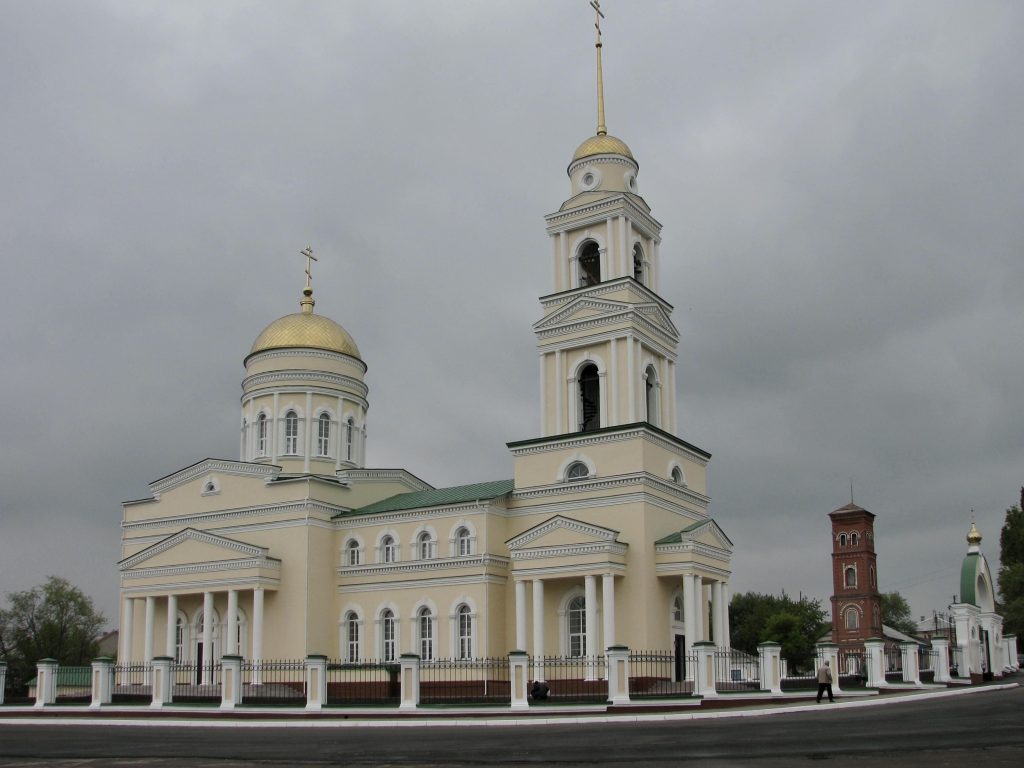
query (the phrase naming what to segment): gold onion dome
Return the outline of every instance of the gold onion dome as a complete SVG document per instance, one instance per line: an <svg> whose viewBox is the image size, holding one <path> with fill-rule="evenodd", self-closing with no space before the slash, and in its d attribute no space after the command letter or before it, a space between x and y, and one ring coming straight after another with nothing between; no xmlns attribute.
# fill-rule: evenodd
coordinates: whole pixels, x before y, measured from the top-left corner
<svg viewBox="0 0 1024 768"><path fill-rule="evenodd" d="M982 537L973 520L967 537L967 542L971 545L977 545L981 543Z"/></svg>
<svg viewBox="0 0 1024 768"><path fill-rule="evenodd" d="M249 356L272 349L291 348L309 348L320 349L338 353L361 359L357 345L349 333L340 325L327 317L313 313L312 291L307 289L301 302L302 311L279 318L267 326L256 339L251 349Z"/></svg>
<svg viewBox="0 0 1024 768"><path fill-rule="evenodd" d="M598 134L587 139L578 147L573 156L573 162L589 156L611 154L621 155L635 161L630 149L623 141L609 134Z"/></svg>

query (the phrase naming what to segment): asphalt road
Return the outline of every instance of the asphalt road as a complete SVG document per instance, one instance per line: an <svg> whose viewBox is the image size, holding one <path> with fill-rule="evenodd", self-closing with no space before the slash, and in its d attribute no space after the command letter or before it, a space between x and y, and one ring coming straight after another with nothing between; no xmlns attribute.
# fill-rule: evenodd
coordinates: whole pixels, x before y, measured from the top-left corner
<svg viewBox="0 0 1024 768"><path fill-rule="evenodd" d="M598 723L528 727L453 727L449 726L312 728L261 726L257 728L147 727L100 725L0 725L0 765L65 768L103 766L154 768L185 765L206 768L301 766L522 766L549 764L561 766L696 766L711 768L746 765L773 768L824 761L831 766L883 767L1024 766L1024 687L934 700L916 700L871 707L848 707L824 704L810 712L672 722L616 724Z"/></svg>

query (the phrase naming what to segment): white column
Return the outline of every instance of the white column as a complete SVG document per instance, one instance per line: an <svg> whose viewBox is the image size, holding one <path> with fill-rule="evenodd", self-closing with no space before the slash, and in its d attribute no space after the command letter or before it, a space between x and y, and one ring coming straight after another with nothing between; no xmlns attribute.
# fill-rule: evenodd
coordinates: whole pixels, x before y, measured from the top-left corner
<svg viewBox="0 0 1024 768"><path fill-rule="evenodd" d="M731 643L731 634L729 614L730 596L730 592L728 584L723 581L722 588L723 622L723 637L726 648L732 648Z"/></svg>
<svg viewBox="0 0 1024 768"><path fill-rule="evenodd" d="M154 654L154 631L155 609L155 597L151 596L147 596L145 600L144 661L148 663L152 661Z"/></svg>
<svg viewBox="0 0 1024 768"><path fill-rule="evenodd" d="M596 576L587 574L584 579L585 593L586 641L586 656L592 659L600 655L597 619L597 597ZM587 679L595 679L595 670L593 662L587 664Z"/></svg>
<svg viewBox="0 0 1024 768"><path fill-rule="evenodd" d="M550 240L551 244L552 268L551 276L553 288L556 292L561 290L559 285L560 265L560 251L559 238L553 235ZM564 236L564 233L559 234Z"/></svg>
<svg viewBox="0 0 1024 768"><path fill-rule="evenodd" d="M333 433L330 438L329 443L329 451L333 448L335 453L336 463L335 471L340 470L342 457L342 427L344 400L340 395L337 399L337 408L336 406L337 419L331 421L331 429Z"/></svg>
<svg viewBox="0 0 1024 768"><path fill-rule="evenodd" d="M258 662L262 661L263 655L263 630L264 608L264 588L256 587L253 592L253 610L251 656L252 661L256 663L252 680L253 685L262 683Z"/></svg>
<svg viewBox="0 0 1024 768"><path fill-rule="evenodd" d="M548 433L546 427L547 422L546 385L546 371L547 355L543 353L539 353L539 397L540 407L539 412L540 420L540 436L547 436Z"/></svg>
<svg viewBox="0 0 1024 768"><path fill-rule="evenodd" d="M719 580L714 580L711 585L712 597L712 616L713 636L716 647L721 648L725 648L724 641L725 634L723 626L723 599L722 582Z"/></svg>
<svg viewBox="0 0 1024 768"><path fill-rule="evenodd" d="M660 265L660 243L656 240L652 238L651 249L652 255L650 260L651 262L651 277L649 285L653 291L658 292Z"/></svg>
<svg viewBox="0 0 1024 768"><path fill-rule="evenodd" d="M554 378L555 386L555 421L554 428L549 434L558 434L567 431L563 425L563 396L564 380L562 354L560 350L556 350L554 354Z"/></svg>
<svg viewBox="0 0 1024 768"><path fill-rule="evenodd" d="M668 385L669 407L669 427L667 431L674 435L677 434L678 427L677 418L676 368L676 363L669 361L668 365L669 377Z"/></svg>
<svg viewBox="0 0 1024 768"><path fill-rule="evenodd" d="M627 219L625 215L619 215L619 222L620 244L620 276L632 275L632 255L629 248L629 229Z"/></svg>
<svg viewBox="0 0 1024 768"><path fill-rule="evenodd" d="M603 632L604 636L603 645L605 649L616 644L615 633L615 603L614 588L615 582L613 574L609 573L605 573L602 577L603 623Z"/></svg>
<svg viewBox="0 0 1024 768"><path fill-rule="evenodd" d="M601 275L602 281L606 281L612 278L612 265L614 261L612 257L616 249L614 247L614 235L613 220L610 216L607 220L607 232L605 248L601 249Z"/></svg>
<svg viewBox="0 0 1024 768"><path fill-rule="evenodd" d="M693 591L693 578L691 574L687 573L683 578L683 620L686 624L686 654L689 655L694 642L699 639L696 632L696 610L697 598Z"/></svg>
<svg viewBox="0 0 1024 768"><path fill-rule="evenodd" d="M543 579L534 579L532 584L533 608L533 654L535 658L534 669L534 680L544 680L544 594Z"/></svg>
<svg viewBox="0 0 1024 768"><path fill-rule="evenodd" d="M617 425L621 423L619 419L619 398L621 391L620 379L617 356L618 339L614 338L610 340L610 388L609 395L611 406L610 413L611 425Z"/></svg>
<svg viewBox="0 0 1024 768"><path fill-rule="evenodd" d="M228 606L227 610L228 614L226 624L226 632L227 636L223 646L225 655L236 655L238 651L237 642L237 624L238 602L238 594L237 590L229 590L228 595Z"/></svg>
<svg viewBox="0 0 1024 768"><path fill-rule="evenodd" d="M177 643L177 600L175 595L169 595L167 599L167 623L165 639L165 656L175 658Z"/></svg>
<svg viewBox="0 0 1024 768"><path fill-rule="evenodd" d="M632 336L626 336L626 343L627 367L627 380L628 413L629 423L636 422L636 396L635 365L634 342Z"/></svg>
<svg viewBox="0 0 1024 768"><path fill-rule="evenodd" d="M599 372L599 389L600 399L599 410L600 426L605 427L609 426L608 415L608 405L610 397L610 393L608 387L608 380L607 371Z"/></svg>
<svg viewBox="0 0 1024 768"><path fill-rule="evenodd" d="M526 651L526 582L518 579L515 583L516 643L515 650Z"/></svg>
<svg viewBox="0 0 1024 768"><path fill-rule="evenodd" d="M310 457L312 453L313 428L312 413L312 391L307 391L306 396L305 419L305 434L303 435L304 455L304 473L310 473Z"/></svg>
<svg viewBox="0 0 1024 768"><path fill-rule="evenodd" d="M132 662L133 658L133 635L134 613L134 600L130 597L124 599L123 606L123 621L120 633L122 648L120 659L121 663L128 664Z"/></svg>
<svg viewBox="0 0 1024 768"><path fill-rule="evenodd" d="M213 592L204 592L203 599L203 630L202 634L203 650L203 666L201 679L203 685L209 685L211 681L211 674L213 662L212 636L213 620Z"/></svg>

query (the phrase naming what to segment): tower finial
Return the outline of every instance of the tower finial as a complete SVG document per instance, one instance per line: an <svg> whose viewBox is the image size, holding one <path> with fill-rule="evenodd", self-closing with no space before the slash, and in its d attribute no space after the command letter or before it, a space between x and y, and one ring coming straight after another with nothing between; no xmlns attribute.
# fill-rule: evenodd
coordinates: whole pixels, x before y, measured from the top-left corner
<svg viewBox="0 0 1024 768"><path fill-rule="evenodd" d="M597 100L598 114L597 135L602 136L607 134L607 129L605 123L605 113L603 87L602 45L601 21L604 17L599 0L590 0L590 4L595 11L595 18L596 40L595 46L596 50L597 76Z"/></svg>
<svg viewBox="0 0 1024 768"><path fill-rule="evenodd" d="M301 312L311 314L315 303L312 297L311 274L311 265L313 261L319 261L314 255L311 246L308 246L300 252L300 255L306 258L306 265L305 269L306 283L303 293L303 297L300 302Z"/></svg>

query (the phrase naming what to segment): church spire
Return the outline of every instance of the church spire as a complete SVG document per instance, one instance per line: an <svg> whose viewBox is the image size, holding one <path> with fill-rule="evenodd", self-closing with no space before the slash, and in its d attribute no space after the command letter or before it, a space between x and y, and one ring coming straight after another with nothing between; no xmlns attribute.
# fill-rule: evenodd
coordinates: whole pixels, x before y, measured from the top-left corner
<svg viewBox="0 0 1024 768"><path fill-rule="evenodd" d="M602 47L601 19L605 17L600 8L599 0L591 0L590 4L595 10L596 47L597 85L597 116L598 120L596 134L601 137L607 134L605 119L605 112L603 84Z"/></svg>

